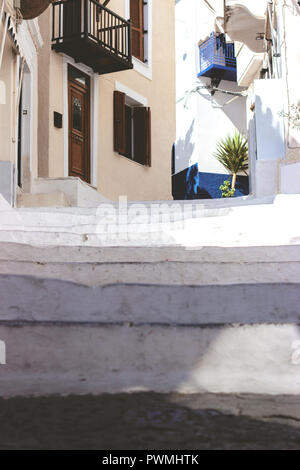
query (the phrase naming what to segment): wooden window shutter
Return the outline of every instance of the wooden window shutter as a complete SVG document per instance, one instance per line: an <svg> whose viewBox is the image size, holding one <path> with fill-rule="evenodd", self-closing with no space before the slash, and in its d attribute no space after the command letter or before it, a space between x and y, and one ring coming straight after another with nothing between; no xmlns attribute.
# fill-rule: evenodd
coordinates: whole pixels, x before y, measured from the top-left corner
<svg viewBox="0 0 300 470"><path fill-rule="evenodd" d="M119 153L124 154L126 149L126 145L125 122L125 94L118 91L114 91L114 150Z"/></svg>
<svg viewBox="0 0 300 470"><path fill-rule="evenodd" d="M134 128L134 161L135 161L144 165L151 166L151 112L150 108L146 107L136 107L133 114Z"/></svg>
<svg viewBox="0 0 300 470"><path fill-rule="evenodd" d="M132 55L144 62L144 0L130 0L130 17L132 24Z"/></svg>

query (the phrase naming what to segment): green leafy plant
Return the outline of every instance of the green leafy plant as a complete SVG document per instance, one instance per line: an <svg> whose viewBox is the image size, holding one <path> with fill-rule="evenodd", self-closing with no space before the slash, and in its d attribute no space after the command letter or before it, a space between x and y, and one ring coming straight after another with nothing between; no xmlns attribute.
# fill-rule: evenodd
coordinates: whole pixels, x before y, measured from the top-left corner
<svg viewBox="0 0 300 470"><path fill-rule="evenodd" d="M231 184L230 180L226 180L219 188L222 192L222 198L231 197L233 197L235 193L235 189L232 189L230 188Z"/></svg>
<svg viewBox="0 0 300 470"><path fill-rule="evenodd" d="M215 158L219 161L232 176L231 190L235 190L236 180L238 172L244 172L247 176L248 164L248 144L246 139L243 135L237 132L232 136L228 136L224 139L220 140L217 145L217 150L214 154Z"/></svg>

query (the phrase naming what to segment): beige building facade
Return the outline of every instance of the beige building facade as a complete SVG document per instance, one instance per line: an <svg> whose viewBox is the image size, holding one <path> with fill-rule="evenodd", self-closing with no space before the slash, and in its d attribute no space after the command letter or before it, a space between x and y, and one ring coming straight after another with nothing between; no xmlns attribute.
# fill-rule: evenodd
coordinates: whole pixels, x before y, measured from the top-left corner
<svg viewBox="0 0 300 470"><path fill-rule="evenodd" d="M68 0L64 5L57 1L38 18L43 41L39 56L39 114L38 137L38 174L40 178L53 179L52 189L48 180L48 192L56 191L58 178L61 190L61 178L77 177L96 188L101 195L110 200L117 200L119 196L127 196L129 200L171 200L171 158L172 146L175 139L175 49L174 26L174 0L144 2L139 0L112 0L101 4L93 0ZM83 35L88 29L89 45L76 41L79 28ZM77 15L78 23L72 20Z"/></svg>

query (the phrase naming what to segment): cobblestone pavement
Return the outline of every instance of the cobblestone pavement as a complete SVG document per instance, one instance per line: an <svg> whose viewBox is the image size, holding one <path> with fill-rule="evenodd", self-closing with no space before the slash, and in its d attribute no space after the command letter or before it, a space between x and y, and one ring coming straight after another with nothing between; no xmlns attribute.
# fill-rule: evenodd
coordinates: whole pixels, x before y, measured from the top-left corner
<svg viewBox="0 0 300 470"><path fill-rule="evenodd" d="M191 395L139 393L137 394L126 394L94 396L83 396L0 399L0 449L52 449L151 450L169 449L178 450L227 449L300 449L300 397L290 396L230 395Z"/></svg>

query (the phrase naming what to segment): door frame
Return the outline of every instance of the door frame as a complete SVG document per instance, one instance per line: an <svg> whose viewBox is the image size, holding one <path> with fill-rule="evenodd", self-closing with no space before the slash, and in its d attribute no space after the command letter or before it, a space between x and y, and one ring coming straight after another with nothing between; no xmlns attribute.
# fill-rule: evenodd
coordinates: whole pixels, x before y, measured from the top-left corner
<svg viewBox="0 0 300 470"><path fill-rule="evenodd" d="M20 92L20 100L17 114L16 135L17 139L16 152L16 157L17 179L16 184L24 190L29 193L31 185L32 163L32 112L33 108L32 95L32 75L30 70L26 61L25 60L22 80L21 84L18 76L17 81L17 92ZM17 65L17 70L19 70L21 62L20 56L18 56Z"/></svg>
<svg viewBox="0 0 300 470"><path fill-rule="evenodd" d="M90 117L89 115L90 123L90 184L97 189L98 185L98 135L99 95L99 75L94 73L92 69L82 64L78 64L71 58L65 55L63 57L63 93L64 99L63 120L64 142L64 177L69 177L69 110L68 87L68 67L71 65L90 77Z"/></svg>

